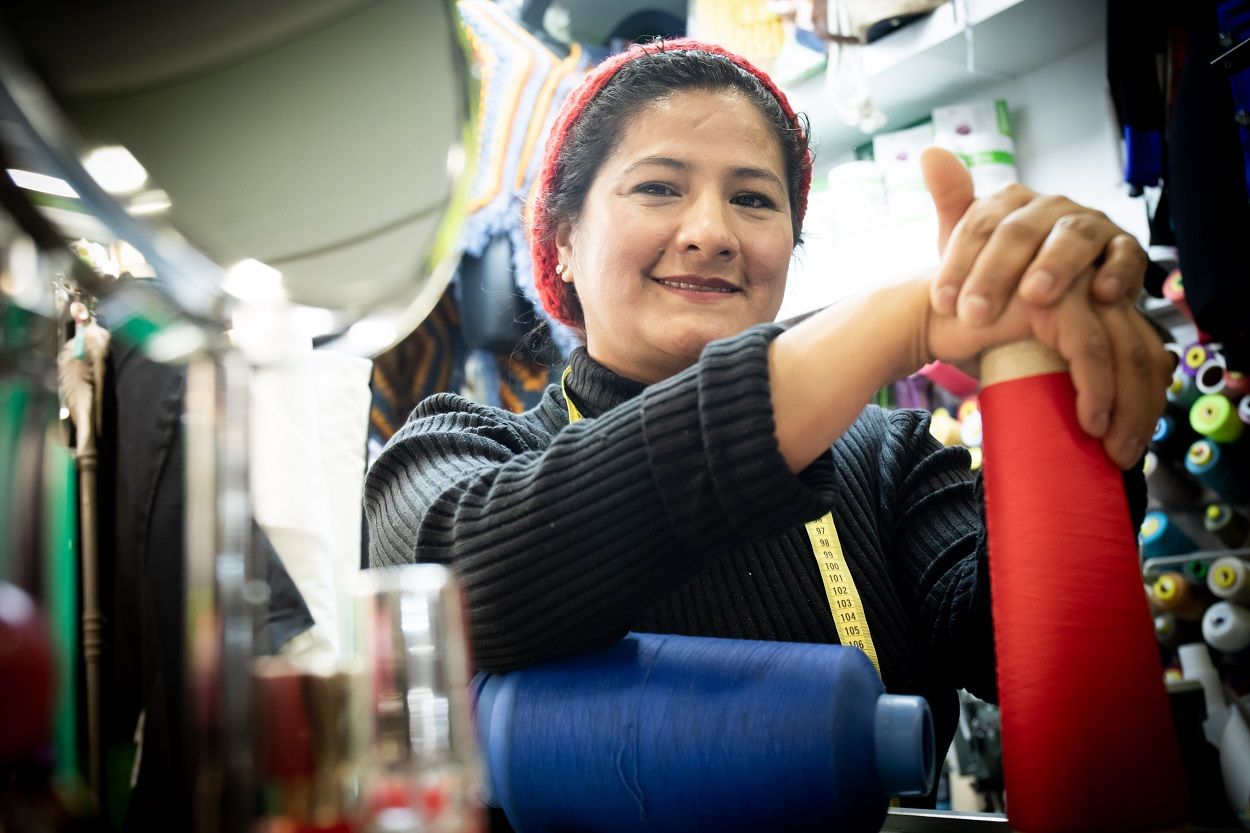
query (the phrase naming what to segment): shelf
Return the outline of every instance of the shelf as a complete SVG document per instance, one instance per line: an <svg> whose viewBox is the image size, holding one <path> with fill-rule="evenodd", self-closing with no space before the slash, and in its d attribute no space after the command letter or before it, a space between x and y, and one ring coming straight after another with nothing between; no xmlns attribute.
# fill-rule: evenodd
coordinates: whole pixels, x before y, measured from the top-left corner
<svg viewBox="0 0 1250 833"><path fill-rule="evenodd" d="M874 103L889 117L883 131L901 128L927 116L935 106L970 99L992 87L1038 69L1102 39L1105 34L1105 5L1082 0L967 0L973 27L975 72L967 72L965 35L953 4L947 3L928 16L862 48L865 71ZM869 140L870 136L840 121L829 105L823 75L786 88L794 106L810 117L819 160L834 160Z"/></svg>

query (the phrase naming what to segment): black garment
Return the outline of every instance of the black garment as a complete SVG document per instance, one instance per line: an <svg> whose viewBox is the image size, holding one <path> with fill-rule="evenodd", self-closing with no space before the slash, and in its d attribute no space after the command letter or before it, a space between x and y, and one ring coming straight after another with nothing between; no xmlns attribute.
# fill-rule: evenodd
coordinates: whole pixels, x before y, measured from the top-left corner
<svg viewBox="0 0 1250 833"><path fill-rule="evenodd" d="M795 477L777 449L768 379L768 345L781 328L769 324L708 346L696 366L650 387L617 376L576 350L567 385L586 419L571 426L559 387L552 387L539 407L518 416L442 393L424 401L368 472L365 499L372 566L424 561L452 564L466 585L476 660L483 670L502 671L606 644L630 630L832 644L839 640L803 524L832 508L839 539L861 595L887 690L925 695L933 708L939 757L945 754L955 728L957 686L993 701L996 693L980 480L969 471L969 456L963 448L943 448L928 432L928 413L868 407L832 449ZM1138 524L1144 509L1144 483L1138 471L1133 516Z"/></svg>
<svg viewBox="0 0 1250 833"><path fill-rule="evenodd" d="M1189 0L1169 5L1186 33L1188 54L1179 75L1168 132L1168 159L1167 178L1170 192L1172 224L1175 231L1187 302L1199 327L1224 344L1224 355L1230 367L1250 372L1250 227L1250 196L1247 192L1242 149L1234 116L1236 109L1227 75L1208 62L1225 51L1219 42L1214 0Z"/></svg>
<svg viewBox="0 0 1250 833"><path fill-rule="evenodd" d="M1187 304L1199 328L1224 345L1224 355L1231 369L1250 370L1250 249L1246 235L1250 225L1250 196L1247 192L1246 154L1237 120L1238 107L1227 73L1209 64L1248 31L1225 33L1232 38L1222 44L1217 8L1229 0L1108 0L1108 74L1120 127L1126 131L1127 178L1136 184L1156 184L1142 170L1160 170L1163 181L1163 194L1151 223L1153 244L1177 246ZM1161 295L1161 282L1147 282L1147 289ZM1141 161L1150 151L1160 157L1147 165Z"/></svg>
<svg viewBox="0 0 1250 833"><path fill-rule="evenodd" d="M145 713L141 764L127 814L127 830L190 830L190 797L182 740L185 696L183 691L185 626L184 549L184 467L182 421L185 380L182 368L150 362L134 348L113 339L109 351L103 412L104 428L100 438L99 502L102 605L105 621L103 745L130 743L140 711ZM313 625L308 608L267 540L256 526L253 531L266 563L271 595L267 616L257 635L258 652L272 652Z"/></svg>

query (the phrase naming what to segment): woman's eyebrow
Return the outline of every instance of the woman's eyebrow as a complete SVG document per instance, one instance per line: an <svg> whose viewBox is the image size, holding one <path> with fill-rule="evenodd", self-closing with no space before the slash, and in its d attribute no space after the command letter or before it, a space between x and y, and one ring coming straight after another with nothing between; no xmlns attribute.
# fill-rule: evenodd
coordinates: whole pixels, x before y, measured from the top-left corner
<svg viewBox="0 0 1250 833"><path fill-rule="evenodd" d="M732 173L735 178L744 179L754 179L763 180L768 182L785 191L784 183L773 173L765 169L747 166L734 168Z"/></svg>
<svg viewBox="0 0 1250 833"><path fill-rule="evenodd" d="M692 164L675 158L663 156L648 156L635 161L630 164L622 173L627 174L640 167L652 165L668 168L679 172L688 173L692 168Z"/></svg>
<svg viewBox="0 0 1250 833"><path fill-rule="evenodd" d="M649 156L637 160L626 167L621 174L626 175L638 168L651 165L663 167L683 173L689 173L693 167L690 163L676 158L664 156ZM737 179L754 179L766 181L784 190L784 184L781 179L772 172L766 169L750 166L740 166L732 169L730 174Z"/></svg>

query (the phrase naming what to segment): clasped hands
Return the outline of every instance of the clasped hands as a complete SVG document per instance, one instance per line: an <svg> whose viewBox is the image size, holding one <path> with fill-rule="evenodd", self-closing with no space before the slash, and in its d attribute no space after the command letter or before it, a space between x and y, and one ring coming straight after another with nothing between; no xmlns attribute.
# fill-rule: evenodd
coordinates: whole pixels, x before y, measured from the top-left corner
<svg viewBox="0 0 1250 833"><path fill-rule="evenodd" d="M986 348L1033 337L1057 351L1068 364L1076 391L1079 423L1090 435L1100 438L1109 457L1124 469L1137 464L1162 410L1175 363L1152 328L1135 307L1149 261L1135 238L1111 222L1104 214L1061 197L1038 195L1023 185L1012 185L981 199L974 199L971 177L961 163L945 149L929 148L921 155L921 165L938 214L941 263L931 281L924 347L929 357L969 367Z"/></svg>

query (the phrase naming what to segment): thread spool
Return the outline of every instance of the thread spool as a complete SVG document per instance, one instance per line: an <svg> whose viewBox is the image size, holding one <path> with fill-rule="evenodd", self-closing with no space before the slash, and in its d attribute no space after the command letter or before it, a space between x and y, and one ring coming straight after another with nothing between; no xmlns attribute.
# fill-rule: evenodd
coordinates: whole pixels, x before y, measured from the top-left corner
<svg viewBox="0 0 1250 833"><path fill-rule="evenodd" d="M309 779L313 773L312 729L304 699L300 672L281 659L265 657L256 659L253 669L257 729L259 733L258 764L261 774L274 779Z"/></svg>
<svg viewBox="0 0 1250 833"><path fill-rule="evenodd" d="M1145 514L1140 530L1141 547L1145 558L1165 557L1194 551L1196 548L1192 540L1177 527L1165 512L1154 510Z"/></svg>
<svg viewBox="0 0 1250 833"><path fill-rule="evenodd" d="M1200 559L1193 559L1184 563L1181 571L1186 580L1192 584L1200 586L1206 584L1210 566L1207 561Z"/></svg>
<svg viewBox="0 0 1250 833"><path fill-rule="evenodd" d="M1238 398L1250 394L1250 376L1240 372L1229 370L1225 368L1225 388L1224 393L1231 398Z"/></svg>
<svg viewBox="0 0 1250 833"><path fill-rule="evenodd" d="M1180 508L1194 505L1202 496L1202 487L1183 469L1173 464L1161 462L1155 451L1146 451L1143 463L1143 473L1146 481L1149 499L1166 508Z"/></svg>
<svg viewBox="0 0 1250 833"><path fill-rule="evenodd" d="M1189 421L1192 428L1200 434L1219 443L1230 444L1237 441L1241 436L1246 426L1239 418L1237 410L1226 397L1216 394L1204 394L1195 401L1190 410Z"/></svg>
<svg viewBox="0 0 1250 833"><path fill-rule="evenodd" d="M1180 826L1187 812L1185 790L1141 790L1142 783L1185 783L1156 641L1143 597L1121 474L1097 442L1082 430L1076 418L1074 390L1061 360L1035 343L990 350L982 359L986 508L1005 773L1010 827L1030 833L1097 830L1144 831ZM1038 529L1035 509L1041 500L1066 523ZM1080 698L1058 693L1074 678L1083 681ZM1132 800L1108 800L1108 796L1133 796Z"/></svg>
<svg viewBox="0 0 1250 833"><path fill-rule="evenodd" d="M1190 621L1200 621L1209 601L1179 572L1168 571L1161 574L1152 585L1152 593L1157 611L1170 613L1179 619Z"/></svg>
<svg viewBox="0 0 1250 833"><path fill-rule="evenodd" d="M1193 443L1186 454L1185 466L1187 471L1209 488L1226 500L1236 504L1246 500L1249 491L1226 450L1210 440L1203 439Z"/></svg>
<svg viewBox="0 0 1250 833"><path fill-rule="evenodd" d="M1218 502L1207 505L1204 511L1204 528L1216 536L1225 547L1238 548L1246 545L1250 538L1250 521L1227 504Z"/></svg>
<svg viewBox="0 0 1250 833"><path fill-rule="evenodd" d="M951 446L960 444L960 431L958 423L945 408L938 408L933 411L930 424L930 432L943 446Z"/></svg>
<svg viewBox="0 0 1250 833"><path fill-rule="evenodd" d="M48 739L52 717L54 683L53 642L47 623L26 592L11 584L0 582L0 680L4 680L0 687L0 763L8 763L26 756Z"/></svg>
<svg viewBox="0 0 1250 833"><path fill-rule="evenodd" d="M883 823L890 792L923 793L932 785L936 760L928 709L922 698L888 695L864 653L841 646L633 634L608 649L503 675L480 676L475 680L477 731L485 762L485 792L491 805L501 807L517 830L592 830L610 833L653 831L878 830Z"/></svg>
<svg viewBox="0 0 1250 833"><path fill-rule="evenodd" d="M1179 620L1171 612L1162 612L1154 615L1153 620L1156 638L1160 644L1166 647L1173 648L1183 644L1201 639L1201 628L1199 624L1191 621Z"/></svg>
<svg viewBox="0 0 1250 833"><path fill-rule="evenodd" d="M1185 297L1182 274L1179 269L1174 269L1165 280L1162 286L1163 296L1188 319L1192 322L1193 318Z"/></svg>
<svg viewBox="0 0 1250 833"><path fill-rule="evenodd" d="M1240 559L1234 556L1224 556L1211 563L1205 588L1213 597L1213 603L1227 602L1242 606L1250 606L1250 575L1246 564Z"/></svg>
<svg viewBox="0 0 1250 833"><path fill-rule="evenodd" d="M1191 377L1195 377L1198 371L1212 356L1212 350L1206 345L1196 342L1186 346L1182 354L1180 366L1182 372Z"/></svg>
<svg viewBox="0 0 1250 833"><path fill-rule="evenodd" d="M962 444L969 447L978 447L982 446L983 430L982 418L979 411L973 410L960 423L960 439Z"/></svg>
<svg viewBox="0 0 1250 833"><path fill-rule="evenodd" d="M1208 574L1207 583L1208 588L1218 599L1241 604L1250 603L1250 570L1242 559L1234 556L1226 556L1218 559L1212 564Z"/></svg>
<svg viewBox="0 0 1250 833"><path fill-rule="evenodd" d="M1203 394L1222 394L1227 386L1227 376L1223 358L1217 357L1207 361L1196 373L1194 379L1195 388Z"/></svg>
<svg viewBox="0 0 1250 833"><path fill-rule="evenodd" d="M1202 618L1202 630L1204 641L1217 650L1227 655L1244 655L1250 648L1250 611L1241 605L1227 601L1220 601L1211 605Z"/></svg>
<svg viewBox="0 0 1250 833"><path fill-rule="evenodd" d="M1151 440L1152 447L1161 458L1171 460L1183 459L1188 449L1200 436L1194 432L1187 419L1179 419L1170 414L1163 414L1157 421Z"/></svg>
<svg viewBox="0 0 1250 833"><path fill-rule="evenodd" d="M1195 383L1195 379L1188 376L1181 372L1175 372L1166 391L1166 397L1168 402L1187 415L1193 403L1201 394Z"/></svg>

